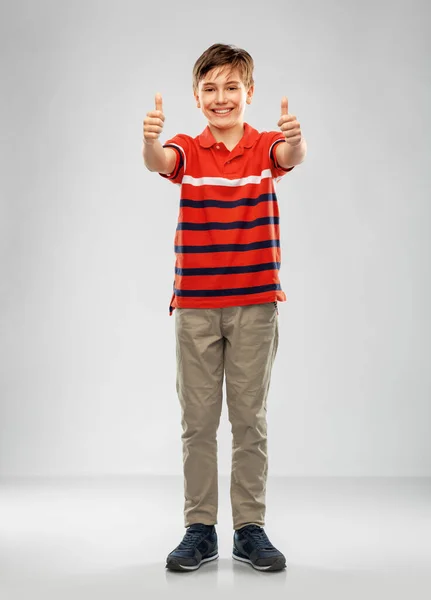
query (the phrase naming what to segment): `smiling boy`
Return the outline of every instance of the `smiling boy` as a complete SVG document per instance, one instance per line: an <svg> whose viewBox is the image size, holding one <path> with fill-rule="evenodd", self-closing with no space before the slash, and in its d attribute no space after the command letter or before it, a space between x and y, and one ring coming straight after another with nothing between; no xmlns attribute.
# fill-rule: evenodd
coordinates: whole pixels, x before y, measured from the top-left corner
<svg viewBox="0 0 431 600"><path fill-rule="evenodd" d="M194 138L185 134L177 134L162 145L159 140L165 119L161 94L155 94L156 110L148 112L144 122L143 156L146 167L180 186L180 208L175 239L176 258L174 288L169 309L170 316L175 309L177 372L177 391L182 411L184 487L184 523L187 531L181 543L168 555L166 567L175 570L191 571L219 557L216 530L218 504L217 457L217 432L221 413L223 379L226 375L226 395L233 440L230 496L234 531L232 555L234 559L251 564L255 569L277 571L287 566L284 555L271 544L264 530L266 483L268 471L266 405L272 369L278 346L278 300L285 301L278 274L281 264L278 204L274 184L304 160L307 149L297 117L288 113L288 98L282 97L278 131L259 132L244 121L245 106L251 103L254 91L253 60L249 53L232 45L214 44L199 57L193 68L193 91L196 104L208 121L205 130Z"/></svg>

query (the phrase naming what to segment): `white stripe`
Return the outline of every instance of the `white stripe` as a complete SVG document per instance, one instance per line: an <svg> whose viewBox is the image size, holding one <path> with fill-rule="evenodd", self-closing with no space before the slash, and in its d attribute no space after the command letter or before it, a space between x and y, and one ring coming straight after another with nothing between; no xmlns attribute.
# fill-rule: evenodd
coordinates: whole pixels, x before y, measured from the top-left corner
<svg viewBox="0 0 431 600"><path fill-rule="evenodd" d="M260 184L263 179L272 178L271 169L264 169L260 175L254 175L237 179L230 179L222 177L207 177L195 178L189 175L185 175L182 180L182 184L187 184L195 186L201 186L206 185L232 187L243 186L249 184Z"/></svg>

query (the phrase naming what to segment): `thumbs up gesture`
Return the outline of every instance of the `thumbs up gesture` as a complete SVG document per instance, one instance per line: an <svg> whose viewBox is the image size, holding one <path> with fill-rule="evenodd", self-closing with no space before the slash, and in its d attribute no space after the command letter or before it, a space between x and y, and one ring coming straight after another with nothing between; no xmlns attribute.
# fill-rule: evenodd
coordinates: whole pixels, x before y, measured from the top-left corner
<svg viewBox="0 0 431 600"><path fill-rule="evenodd" d="M155 96L155 110L147 112L147 115L144 120L143 125L143 131L144 143L151 145L155 143L159 137L162 131L165 119L163 112L162 101L162 96L158 92Z"/></svg>
<svg viewBox="0 0 431 600"><path fill-rule="evenodd" d="M302 140L302 135L300 125L295 115L288 114L288 101L287 97L283 97L281 103L281 116L278 122L279 127L285 136L286 142L292 146L296 146L300 144Z"/></svg>

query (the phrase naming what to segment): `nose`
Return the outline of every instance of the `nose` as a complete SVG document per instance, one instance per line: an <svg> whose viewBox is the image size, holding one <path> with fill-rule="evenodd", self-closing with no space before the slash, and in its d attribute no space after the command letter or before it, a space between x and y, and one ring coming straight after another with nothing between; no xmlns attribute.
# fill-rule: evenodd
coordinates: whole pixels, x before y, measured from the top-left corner
<svg viewBox="0 0 431 600"><path fill-rule="evenodd" d="M216 103L219 104L224 104L226 101L225 94L225 90L223 89L219 89L216 94Z"/></svg>

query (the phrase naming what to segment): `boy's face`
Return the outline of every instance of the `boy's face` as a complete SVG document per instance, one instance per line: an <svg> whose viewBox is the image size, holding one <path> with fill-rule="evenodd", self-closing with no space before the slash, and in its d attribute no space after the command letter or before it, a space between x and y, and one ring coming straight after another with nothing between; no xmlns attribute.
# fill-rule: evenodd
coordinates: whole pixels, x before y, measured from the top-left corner
<svg viewBox="0 0 431 600"><path fill-rule="evenodd" d="M229 129L240 123L242 125L246 104L250 104L254 89L253 85L247 90L242 82L240 74L237 69L233 71L226 67L218 67L207 73L199 83L198 90L194 93L197 104L210 124L220 129Z"/></svg>

